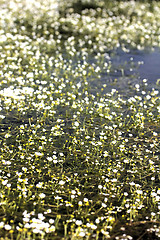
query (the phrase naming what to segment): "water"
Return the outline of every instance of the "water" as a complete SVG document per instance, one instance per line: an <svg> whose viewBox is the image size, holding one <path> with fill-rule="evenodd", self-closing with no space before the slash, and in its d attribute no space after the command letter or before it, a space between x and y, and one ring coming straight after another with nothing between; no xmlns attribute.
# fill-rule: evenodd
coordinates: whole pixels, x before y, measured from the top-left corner
<svg viewBox="0 0 160 240"><path fill-rule="evenodd" d="M142 52L140 56L140 60L141 58L144 63L144 64L139 67L139 73L141 78L147 78L149 83L155 83L160 77L160 51L159 49L155 49L155 51L148 53ZM135 58L136 60L136 55Z"/></svg>
<svg viewBox="0 0 160 240"><path fill-rule="evenodd" d="M158 79L160 79L160 50L159 48L155 48L151 50L147 49L142 51L138 50L130 50L129 52L125 52L120 49L116 51L115 55L111 56L111 60L113 65L113 72L111 73L112 79L117 78L119 79L123 77L126 78L127 76L128 80L130 78L136 79L140 81L144 79L147 79L148 83L148 88L150 89L155 88L160 89L160 83L156 84ZM122 71L123 67L125 69Z"/></svg>
<svg viewBox="0 0 160 240"><path fill-rule="evenodd" d="M147 79L148 85L144 87L147 91L151 91L154 88L160 91L160 80L157 85L157 80L160 79L160 48L149 49L141 50L135 50L131 49L127 52L123 51L120 47L118 49L105 54L105 60L102 60L108 63L108 68L110 65L110 71L102 70L100 79L95 79L91 76L87 78L90 85L92 94L97 94L95 93L100 92L103 85L107 85L103 93L110 92L114 88L118 90L118 92L127 97L127 96L131 95L131 91L134 94L135 85L138 84L142 85L143 79ZM96 65L96 62L93 56L89 56L89 62Z"/></svg>

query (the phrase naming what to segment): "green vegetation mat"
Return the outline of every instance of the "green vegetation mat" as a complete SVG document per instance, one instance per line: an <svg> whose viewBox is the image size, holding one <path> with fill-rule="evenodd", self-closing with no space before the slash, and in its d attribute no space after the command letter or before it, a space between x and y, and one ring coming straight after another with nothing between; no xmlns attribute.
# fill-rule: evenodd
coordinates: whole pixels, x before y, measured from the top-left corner
<svg viewBox="0 0 160 240"><path fill-rule="evenodd" d="M122 77L118 80L111 81L112 63L109 54L119 47L125 51L135 48L141 50L147 47L160 46L160 2L110 1L71 1L48 0L44 1L13 0L7 1L3 0L1 4L0 13L0 143L0 240L25 240L44 239L59 240L122 239L126 240L155 239L160 237L160 138L160 113L159 80L155 89L148 89L147 80L129 79L124 76L122 68ZM117 81L121 81L123 87L118 88Z"/></svg>

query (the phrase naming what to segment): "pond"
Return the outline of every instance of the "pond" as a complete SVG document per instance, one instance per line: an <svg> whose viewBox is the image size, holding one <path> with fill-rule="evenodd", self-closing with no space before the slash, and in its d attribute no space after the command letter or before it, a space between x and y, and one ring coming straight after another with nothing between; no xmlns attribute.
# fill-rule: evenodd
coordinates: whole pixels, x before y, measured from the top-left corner
<svg viewBox="0 0 160 240"><path fill-rule="evenodd" d="M150 91L153 89L159 90L160 88L159 80L160 76L159 72L160 62L160 48L147 48L143 50L127 49L127 51L123 51L122 48L119 48L104 54L104 59L101 59L102 63L100 67L99 79L93 77L93 75L88 76L87 79L92 94L96 94L96 92L100 92L104 85L105 87L102 93L109 93L113 88L117 90L121 94L128 96L132 95L131 90L135 89L135 85L138 84L144 89L142 90ZM92 66L96 66L98 61L101 60L96 60L96 57L92 55L88 55L88 60L87 58L88 63L92 65ZM72 65L76 64L77 60ZM104 67L105 63L107 67ZM134 90L132 94L135 94Z"/></svg>
<svg viewBox="0 0 160 240"><path fill-rule="evenodd" d="M114 71L112 74L111 73L113 80L116 76L117 78L122 77L123 74L125 77L131 77L131 76L140 80L141 82L143 79L147 79L148 85L147 89L150 90L153 88L158 88L159 90L159 82L156 81L160 78L160 49L158 48L152 48L154 49L136 50L129 50L126 52L121 49L118 49L115 54L115 55L111 57L111 60L114 67ZM125 68L123 73L123 67Z"/></svg>

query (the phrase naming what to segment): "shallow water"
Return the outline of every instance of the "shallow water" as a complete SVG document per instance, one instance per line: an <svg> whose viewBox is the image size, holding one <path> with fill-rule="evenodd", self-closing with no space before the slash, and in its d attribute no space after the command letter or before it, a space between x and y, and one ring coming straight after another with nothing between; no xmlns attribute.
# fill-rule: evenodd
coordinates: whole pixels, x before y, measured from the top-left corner
<svg viewBox="0 0 160 240"><path fill-rule="evenodd" d="M136 78L140 80L147 79L148 83L148 89L155 88L156 88L160 89L160 84L156 84L157 80L160 79L160 49L158 48L154 48L154 49L139 50L130 50L129 52L125 52L120 49L117 50L114 56L111 57L112 62L114 70L114 73L111 73L112 77L122 77L122 71L119 70L123 68L124 66L124 71L123 73L124 77L131 77L131 76L136 79Z"/></svg>
<svg viewBox="0 0 160 240"><path fill-rule="evenodd" d="M129 50L128 52L124 52L120 47L118 49L109 53L106 53L105 57L105 61L111 66L110 72L104 71L101 72L101 77L97 82L97 79L93 80L91 76L87 79L90 84L91 88L91 92L95 95L97 91L99 92L103 85L107 85L103 93L110 92L112 88L118 89L116 90L123 95L128 96L133 92L135 84L139 84L145 86L145 88L148 92L154 88L160 91L160 81L157 85L157 80L160 79L160 49L158 48L141 50ZM96 64L91 55L90 62ZM143 83L143 79L147 79L147 85Z"/></svg>

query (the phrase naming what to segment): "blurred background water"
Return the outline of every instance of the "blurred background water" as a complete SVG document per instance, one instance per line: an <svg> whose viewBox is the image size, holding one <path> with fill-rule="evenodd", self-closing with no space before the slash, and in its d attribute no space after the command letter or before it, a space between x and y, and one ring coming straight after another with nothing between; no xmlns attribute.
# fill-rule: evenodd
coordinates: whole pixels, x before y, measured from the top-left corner
<svg viewBox="0 0 160 240"><path fill-rule="evenodd" d="M114 70L112 76L114 77L118 77L122 76L122 74L126 77L133 76L139 79L140 80L147 79L148 83L148 87L149 89L154 88L160 88L160 83L156 84L158 79L160 79L160 49L158 48L153 48L155 49L135 50L130 50L129 52L125 52L121 49L117 49L115 55L111 57L112 62ZM124 68L124 72L122 72L123 66Z"/></svg>

